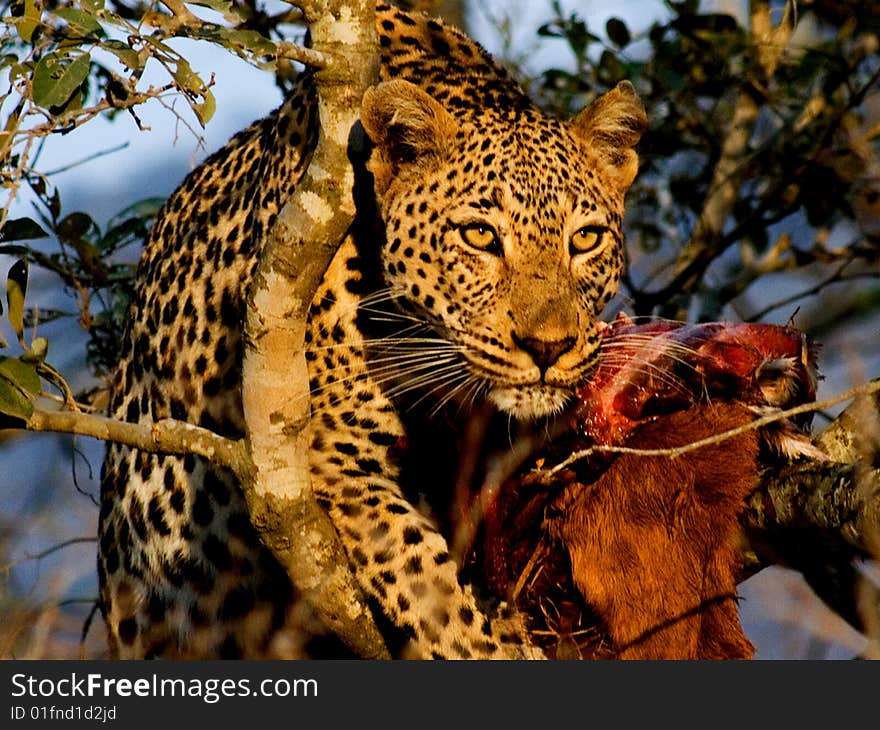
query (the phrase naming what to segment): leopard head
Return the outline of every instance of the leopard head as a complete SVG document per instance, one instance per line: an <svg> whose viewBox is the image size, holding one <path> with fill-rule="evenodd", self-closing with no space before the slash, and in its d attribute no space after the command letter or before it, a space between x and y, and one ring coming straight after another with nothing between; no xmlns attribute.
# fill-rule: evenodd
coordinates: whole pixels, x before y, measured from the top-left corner
<svg viewBox="0 0 880 730"><path fill-rule="evenodd" d="M639 168L634 148L646 125L645 111L630 83L623 82L566 122L550 117L531 106L480 109L447 99L445 106L415 85L395 79L368 90L362 105L362 125L375 146L368 166L373 175L378 206L385 230L382 259L387 285L400 305L424 320L461 362L461 382L473 384L499 409L521 420L538 418L559 412L596 368L599 351L598 316L618 287L623 261L621 228L624 196Z"/></svg>

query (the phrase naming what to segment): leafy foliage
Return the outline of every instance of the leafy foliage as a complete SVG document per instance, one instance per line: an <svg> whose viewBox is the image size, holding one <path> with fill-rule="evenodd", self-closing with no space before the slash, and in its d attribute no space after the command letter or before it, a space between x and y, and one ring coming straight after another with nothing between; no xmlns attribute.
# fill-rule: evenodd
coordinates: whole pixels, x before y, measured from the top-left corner
<svg viewBox="0 0 880 730"><path fill-rule="evenodd" d="M135 267L116 256L127 246L142 244L162 200L144 200L119 213L102 230L87 211L62 212L59 192L37 167L41 141L49 135L64 134L100 115L113 117L125 110L140 128L137 107L152 100L166 105L170 112L183 119L172 103L178 97L186 102L198 125L205 125L216 112L212 80L196 74L186 57L169 42L175 38L197 39L215 44L258 66L275 69L282 86L291 66L279 56L278 39L290 34L289 24L299 20L299 12L291 7L270 16L256 0L200 0L194 3L198 16L180 1L164 2L164 11L150 4L120 0L15 0L0 5L6 29L0 40L0 78L6 78L6 89L0 88L0 181L8 197L0 212L0 253L38 266L56 275L62 287L73 297L79 322L89 335L88 360L97 374L106 373L114 364ZM37 221L32 217L9 218L9 207L24 185L37 202ZM15 314L34 324L69 315L62 311L28 311ZM146 86L141 81L148 64L165 70L166 84Z"/></svg>
<svg viewBox="0 0 880 730"><path fill-rule="evenodd" d="M620 18L610 18L602 32L576 13L565 14L558 2L552 4L556 16L539 28L539 36L563 40L575 60L571 68L549 68L530 82L546 103L565 115L626 77L635 83L646 104L651 127L639 147L644 166L628 202L629 241L636 261L644 262L642 254L651 253L649 266L636 266L627 283L634 311L680 317L689 312L704 320L720 318L722 310L761 276L781 271L802 271L831 283L852 279L864 280L875 301L879 290L880 239L877 224L880 177L877 136L880 132L878 18L874 2L801 3L797 28L790 28L778 63L779 26L795 24L794 7L775 8L776 34L762 38L753 18L769 8L769 3L752 2L752 28L743 27L749 21L720 13L699 12L699 3L667 1L667 17L634 34ZM745 124L746 144L726 160L725 144L736 131L734 122L747 106L755 111ZM720 228L707 232L697 224L709 206L727 205ZM718 169L728 163L731 201L718 201ZM849 235L842 244L830 244L835 236Z"/></svg>
<svg viewBox="0 0 880 730"><path fill-rule="evenodd" d="M28 277L28 267L26 261L18 259L8 271L6 288L7 316L10 324L24 352L19 358L0 355L0 427L10 426L21 426L20 422L30 417L34 409L32 398L40 394L42 389L39 371L45 367L44 360L47 352L48 344L43 338L34 337L29 347L25 342L24 325L24 308ZM0 338L0 348L6 349L7 343Z"/></svg>
<svg viewBox="0 0 880 730"><path fill-rule="evenodd" d="M133 263L114 260L117 254L132 245L141 245L162 202L158 199L145 199L125 209L108 222L103 231L87 213L75 212L63 215L57 188L50 193L38 177L31 186L41 206L39 222L27 217L8 220L0 233L0 253L18 258L19 264L32 263L57 276L59 283L77 304L76 314L57 311L26 310L19 313L18 321L39 324L62 317L77 317L79 324L89 335L87 358L96 373L102 374L108 371L115 361L135 270ZM55 251L47 252L27 242L28 240L53 237Z"/></svg>

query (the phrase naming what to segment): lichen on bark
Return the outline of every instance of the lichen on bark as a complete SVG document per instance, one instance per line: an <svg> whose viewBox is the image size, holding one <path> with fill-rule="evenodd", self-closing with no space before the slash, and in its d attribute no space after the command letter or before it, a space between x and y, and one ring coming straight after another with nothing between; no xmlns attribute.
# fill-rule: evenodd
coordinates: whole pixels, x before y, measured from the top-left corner
<svg viewBox="0 0 880 730"><path fill-rule="evenodd" d="M357 121L363 92L378 79L378 55L374 0L297 2L310 26L312 47L330 61L315 73L320 127L317 144L309 167L282 209L262 253L249 296L245 330L245 358L243 368L243 401L251 466L242 483L253 521L265 543L285 567L297 589L327 625L359 656L375 658L388 657L387 650L347 563L347 558L332 524L313 496L309 480L308 459L309 388L304 345L309 306L326 269L355 216L352 192L354 176L346 154L351 131Z"/></svg>

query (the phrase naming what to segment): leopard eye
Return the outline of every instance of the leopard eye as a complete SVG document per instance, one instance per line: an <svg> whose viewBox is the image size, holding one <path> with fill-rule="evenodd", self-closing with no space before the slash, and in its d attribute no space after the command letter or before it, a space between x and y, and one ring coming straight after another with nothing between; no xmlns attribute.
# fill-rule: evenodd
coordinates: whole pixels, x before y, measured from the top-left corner
<svg viewBox="0 0 880 730"><path fill-rule="evenodd" d="M600 248L607 229L601 226L584 226L576 231L571 237L570 242L570 254L573 256L580 254L593 252Z"/></svg>
<svg viewBox="0 0 880 730"><path fill-rule="evenodd" d="M459 232L463 241L468 245L476 249L497 255L502 254L502 248L500 240L494 228L484 223L470 223L459 228Z"/></svg>

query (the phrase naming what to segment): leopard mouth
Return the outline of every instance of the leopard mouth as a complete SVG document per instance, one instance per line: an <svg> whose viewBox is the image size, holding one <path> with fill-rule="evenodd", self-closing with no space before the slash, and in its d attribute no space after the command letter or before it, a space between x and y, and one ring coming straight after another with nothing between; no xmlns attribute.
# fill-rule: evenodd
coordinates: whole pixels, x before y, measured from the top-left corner
<svg viewBox="0 0 880 730"><path fill-rule="evenodd" d="M531 385L509 386L494 386L489 389L487 395L487 400L501 411L510 415L519 420L529 421L556 415L563 411L573 398L573 393L571 389L554 386L541 383Z"/></svg>
<svg viewBox="0 0 880 730"><path fill-rule="evenodd" d="M489 370L484 363L465 356L464 358L473 374L486 384L485 399L502 412L522 421L531 421L556 415L563 411L573 399L575 387L583 382L586 378L578 378L576 382L558 382L547 378L548 373L540 373L536 367L528 372L521 371L509 373L505 375Z"/></svg>
<svg viewBox="0 0 880 730"><path fill-rule="evenodd" d="M459 397L468 400L482 394L482 398L502 412L522 421L532 421L556 415L564 411L574 398L574 389L588 378L585 374L542 372L536 367L523 368L496 355L488 352L466 338L456 337L460 333L445 326L440 322L429 322L437 342L451 349L447 354L441 347L435 351L442 356L450 355L456 351L459 364L470 374L469 378L459 385L451 384L448 389L440 389L434 383L432 392L442 403L459 401ZM428 347L423 342L420 346ZM466 384L471 382L475 387Z"/></svg>

